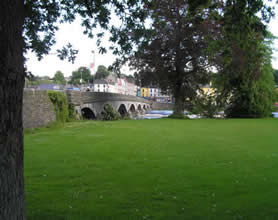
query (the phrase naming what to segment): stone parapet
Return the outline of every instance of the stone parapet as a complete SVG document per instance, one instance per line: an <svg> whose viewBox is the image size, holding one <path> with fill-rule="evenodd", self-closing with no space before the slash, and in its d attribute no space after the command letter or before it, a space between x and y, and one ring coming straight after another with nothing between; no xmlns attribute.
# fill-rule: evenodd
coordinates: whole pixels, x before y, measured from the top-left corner
<svg viewBox="0 0 278 220"><path fill-rule="evenodd" d="M71 91L67 91L67 92L69 103L76 105L91 103L103 102L120 101L139 102L148 104L152 104L151 103L150 101L139 97L126 95L119 94L113 93L93 92L89 92Z"/></svg>
<svg viewBox="0 0 278 220"><path fill-rule="evenodd" d="M26 128L33 128L42 127L47 125L52 122L56 121L56 114L54 108L54 107L48 96L48 95L47 91L35 90L29 89L31 90L24 90L23 101L23 127Z"/></svg>

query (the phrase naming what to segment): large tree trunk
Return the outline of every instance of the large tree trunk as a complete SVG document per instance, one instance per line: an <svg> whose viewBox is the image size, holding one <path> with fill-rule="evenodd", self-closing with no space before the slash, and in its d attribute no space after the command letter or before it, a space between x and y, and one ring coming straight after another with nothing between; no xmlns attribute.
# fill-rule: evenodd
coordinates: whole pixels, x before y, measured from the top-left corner
<svg viewBox="0 0 278 220"><path fill-rule="evenodd" d="M24 0L0 0L0 220L20 220L25 219L25 202L24 187L23 164L23 139L22 116L23 84L24 85L23 50L23 42L22 33L24 18Z"/></svg>
<svg viewBox="0 0 278 220"><path fill-rule="evenodd" d="M174 95L175 100L174 107L174 115L178 115L182 116L184 115L185 103L184 97L180 94L175 94L177 95Z"/></svg>

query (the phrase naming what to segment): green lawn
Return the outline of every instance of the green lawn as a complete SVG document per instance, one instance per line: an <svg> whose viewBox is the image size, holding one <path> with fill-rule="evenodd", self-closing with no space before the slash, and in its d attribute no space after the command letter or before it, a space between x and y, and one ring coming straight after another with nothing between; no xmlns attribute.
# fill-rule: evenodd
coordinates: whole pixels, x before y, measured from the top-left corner
<svg viewBox="0 0 278 220"><path fill-rule="evenodd" d="M28 219L35 220L78 219L82 220L97 219L186 219L227 220L244 219L273 220L278 218L278 119L230 120L184 120L160 119L158 120L132 120L109 122L96 121L68 123L62 128L46 128L25 134L25 177L27 208Z"/></svg>

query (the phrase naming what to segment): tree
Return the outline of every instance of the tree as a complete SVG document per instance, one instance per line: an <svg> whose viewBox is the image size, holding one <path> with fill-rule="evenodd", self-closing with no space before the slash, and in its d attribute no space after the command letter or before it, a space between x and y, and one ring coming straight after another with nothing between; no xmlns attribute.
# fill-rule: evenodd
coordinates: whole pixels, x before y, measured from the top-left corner
<svg viewBox="0 0 278 220"><path fill-rule="evenodd" d="M23 40L22 35L24 19L24 8L23 1L9 0L0 1L0 85L0 99L1 103L0 108L0 186L0 219L25 219L25 203L24 190L23 167L23 143L22 120L22 109L24 78Z"/></svg>
<svg viewBox="0 0 278 220"><path fill-rule="evenodd" d="M106 67L102 65L98 66L98 68L94 78L97 79L103 79L109 76L110 73Z"/></svg>
<svg viewBox="0 0 278 220"><path fill-rule="evenodd" d="M54 83L59 84L65 85L66 83L66 79L65 81L64 75L61 71L57 71L54 76L53 78L54 82Z"/></svg>
<svg viewBox="0 0 278 220"><path fill-rule="evenodd" d="M88 82L86 83L92 82L92 76L90 71L91 70L86 67L79 67L78 70L72 72L71 83L77 85L77 84L81 84L81 80L83 84L85 82Z"/></svg>
<svg viewBox="0 0 278 220"><path fill-rule="evenodd" d="M278 70L274 70L273 72L274 80L277 87L278 85Z"/></svg>
<svg viewBox="0 0 278 220"><path fill-rule="evenodd" d="M82 20L82 24L84 31L89 37L93 37L93 29L98 25L104 30L108 30L112 33L110 40L116 44L110 47L114 54L122 56L125 63L126 57L130 55L134 46L148 42L146 41L142 42L142 36L146 36L149 32L144 31L144 22L149 14L149 8L152 6L153 2L149 0L128 0L124 1L118 0L80 0L76 1L72 0L49 1L43 0L0 0L0 99L1 103L0 108L0 185L0 219L25 219L25 207L23 169L23 140L22 113L23 91L25 74L23 53L29 50L35 51L39 59L42 59L44 54L48 54L55 41L55 32L58 28L58 24L65 22L72 22L78 14ZM69 44L62 49L57 51L62 59L67 57L69 61L73 61L77 52ZM96 33L100 52L104 52L107 50L101 44L104 32ZM113 12L120 20L120 26L109 25ZM189 0L194 7L189 7L194 12L196 7L195 2L202 2L207 0ZM121 62L118 58L115 67L120 66ZM187 65L187 69L192 69L191 65Z"/></svg>
<svg viewBox="0 0 278 220"><path fill-rule="evenodd" d="M271 38L263 22L267 22L272 15L270 9L265 6L261 0L255 0L251 1L245 0L227 0L224 5L223 12L221 32L221 39L216 43L219 45L217 58L218 62L216 65L218 69L217 78L217 86L222 96L227 102L225 113L229 117L265 117L270 115L273 107L274 90L271 63L271 55L272 51L270 46ZM258 12L262 12L262 17L258 17Z"/></svg>
<svg viewBox="0 0 278 220"><path fill-rule="evenodd" d="M184 115L185 104L186 100L194 100L201 85L207 83L209 75L207 70L208 66L207 58L204 52L208 44L205 39L206 33L206 26L205 21L206 15L204 10L197 8L190 13L189 6L185 1L154 0L152 8L150 8L153 22L151 26L147 31L151 36L139 46L137 51L132 58L132 66L137 69L142 78L151 77L153 84L158 84L164 91L168 91L172 93L175 99L174 115Z"/></svg>
<svg viewBox="0 0 278 220"><path fill-rule="evenodd" d="M93 37L93 30L97 25L106 30L110 30L114 38L117 33L111 30L109 23L112 11L124 21L129 17L130 24L135 23L136 20L140 21L144 18L137 19L141 16L140 9L144 0L135 1L133 0L122 1L114 0L81 0L77 1L69 0L54 1L36 0L0 0L0 7L0 99L1 103L0 108L0 197L0 219L15 219L20 220L25 219L25 204L24 189L23 166L23 137L22 114L23 91L25 74L23 53L29 50L34 51L41 60L44 54L48 54L51 48L55 43L55 32L58 28L58 24L65 22L72 22L78 14L82 20L82 24L84 31L89 37ZM57 51L62 59L68 57L68 61L73 61L77 52L69 45ZM102 47L100 39L104 36L103 32L96 35L99 39L98 44L101 52L105 52L105 48ZM131 9L135 12L131 16L126 16L126 9ZM115 37L115 42L119 42Z"/></svg>

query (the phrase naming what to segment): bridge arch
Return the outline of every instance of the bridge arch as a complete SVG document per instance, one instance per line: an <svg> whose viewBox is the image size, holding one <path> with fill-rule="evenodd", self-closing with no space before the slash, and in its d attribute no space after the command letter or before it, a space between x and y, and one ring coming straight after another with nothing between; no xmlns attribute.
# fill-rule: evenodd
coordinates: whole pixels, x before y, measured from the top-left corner
<svg viewBox="0 0 278 220"><path fill-rule="evenodd" d="M129 109L129 112L135 112L136 110L134 103L133 105L132 103Z"/></svg>
<svg viewBox="0 0 278 220"><path fill-rule="evenodd" d="M138 110L141 111L142 111L142 107L141 104L138 104Z"/></svg>
<svg viewBox="0 0 278 220"><path fill-rule="evenodd" d="M92 109L88 108L89 107L85 107L81 109L81 113L83 118L91 120L96 119L96 116Z"/></svg>
<svg viewBox="0 0 278 220"><path fill-rule="evenodd" d="M118 109L119 114L122 116L122 117L127 115L128 114L126 106L123 104L121 104Z"/></svg>

